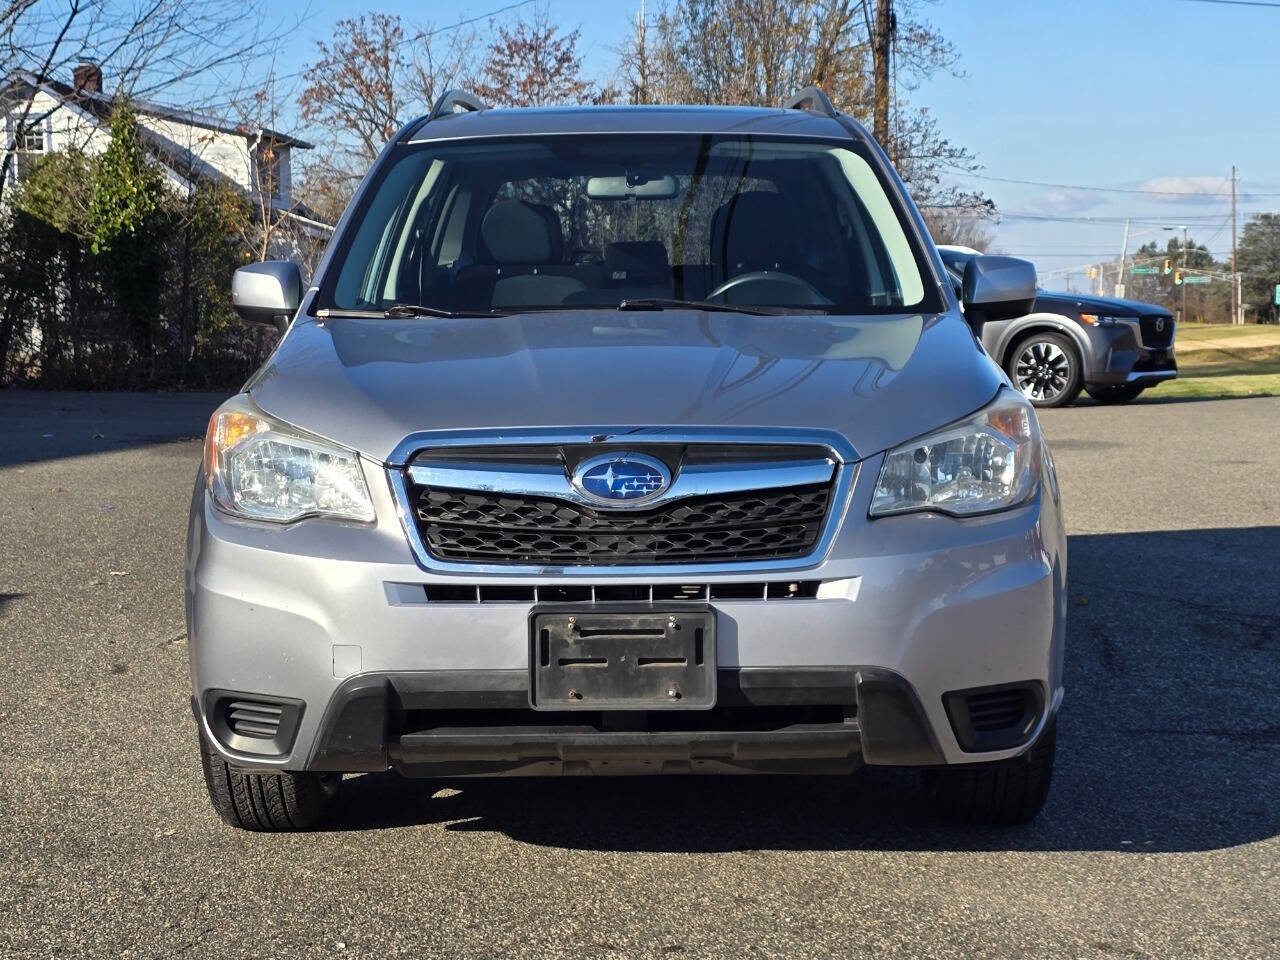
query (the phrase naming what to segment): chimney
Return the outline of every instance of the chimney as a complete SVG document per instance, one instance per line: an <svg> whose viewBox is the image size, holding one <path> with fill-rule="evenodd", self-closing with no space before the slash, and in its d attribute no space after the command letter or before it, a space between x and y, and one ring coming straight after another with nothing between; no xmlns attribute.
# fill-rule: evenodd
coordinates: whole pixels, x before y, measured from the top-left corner
<svg viewBox="0 0 1280 960"><path fill-rule="evenodd" d="M97 94L101 93L102 87L102 74L101 69L96 63L84 62L75 67L73 71L73 88L76 93Z"/></svg>

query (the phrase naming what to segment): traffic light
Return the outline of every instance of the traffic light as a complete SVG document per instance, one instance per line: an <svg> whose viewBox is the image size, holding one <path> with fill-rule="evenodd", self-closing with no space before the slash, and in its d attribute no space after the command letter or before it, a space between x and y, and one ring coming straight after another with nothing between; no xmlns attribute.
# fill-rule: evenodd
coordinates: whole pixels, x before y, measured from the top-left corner
<svg viewBox="0 0 1280 960"><path fill-rule="evenodd" d="M1170 258L1165 258L1163 265L1163 274L1167 276L1172 272L1172 263Z"/></svg>
<svg viewBox="0 0 1280 960"><path fill-rule="evenodd" d="M1182 285L1184 282L1182 271L1180 269L1174 273L1174 281L1175 285Z"/></svg>

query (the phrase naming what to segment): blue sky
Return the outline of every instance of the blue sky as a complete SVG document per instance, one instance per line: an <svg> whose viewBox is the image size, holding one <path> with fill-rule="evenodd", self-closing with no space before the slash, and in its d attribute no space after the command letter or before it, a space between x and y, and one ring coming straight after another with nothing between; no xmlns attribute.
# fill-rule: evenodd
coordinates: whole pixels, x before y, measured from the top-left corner
<svg viewBox="0 0 1280 960"><path fill-rule="evenodd" d="M997 248L1033 259L1044 274L1119 255L1125 217L1135 217L1129 249L1173 235L1160 227L1188 225L1191 237L1223 256L1230 248L1226 179L1233 163L1239 166L1241 225L1249 212L1280 209L1280 64L1274 45L1280 41L1280 9L1171 0L939 0L927 17L957 45L964 77L937 76L911 95L913 104L929 107L947 136L975 152L987 179L956 180L983 189L1005 214L995 231ZM602 80L610 79L617 47L639 7L639 0L546 0L554 22L581 30L581 49L589 73ZM400 14L410 23L443 25L490 11L512 0L479 0L458 5L387 0L367 8ZM332 0L313 0L309 18L289 43L288 56L308 57L336 20L361 8ZM1011 183L1006 180L1114 188L1103 190ZM1074 285L1087 284L1078 273Z"/></svg>

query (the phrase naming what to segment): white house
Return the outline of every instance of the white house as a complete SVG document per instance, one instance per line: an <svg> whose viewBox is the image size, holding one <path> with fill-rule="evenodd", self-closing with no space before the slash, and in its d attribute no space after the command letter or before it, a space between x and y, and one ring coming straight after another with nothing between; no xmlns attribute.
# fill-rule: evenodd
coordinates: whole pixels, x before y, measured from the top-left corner
<svg viewBox="0 0 1280 960"><path fill-rule="evenodd" d="M145 145L175 189L188 190L200 178L229 184L255 199L266 198L273 209L307 229L327 230L308 209L293 200L292 151L311 148L311 144L281 132L256 125L228 121L145 100L131 100ZM11 183L21 180L35 158L54 151L77 148L92 156L107 148L113 99L102 91L102 73L95 64L82 64L74 70L71 84L19 70L0 83L0 111L4 118L4 151L12 155L7 174Z"/></svg>

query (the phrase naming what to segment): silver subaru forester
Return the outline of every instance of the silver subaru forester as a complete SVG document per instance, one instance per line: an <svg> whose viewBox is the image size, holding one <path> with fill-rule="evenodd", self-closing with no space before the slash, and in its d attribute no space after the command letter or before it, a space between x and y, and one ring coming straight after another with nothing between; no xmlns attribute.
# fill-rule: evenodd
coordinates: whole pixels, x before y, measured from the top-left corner
<svg viewBox="0 0 1280 960"><path fill-rule="evenodd" d="M850 772L863 764L919 767L938 813L964 822L1016 824L1035 816L1047 796L1062 689L1066 551L1054 465L1033 411L974 337L983 322L1024 313L1035 296L1034 268L1019 259L975 256L965 268L960 303L917 210L875 140L812 87L777 109L696 107L494 110L457 91L399 132L377 160L341 221L309 288L290 262L255 263L236 272L232 299L242 316L286 329L271 359L212 417L191 508L185 590L194 704L208 794L226 822L254 830L307 829L333 811L344 775L394 770L411 777Z"/></svg>

